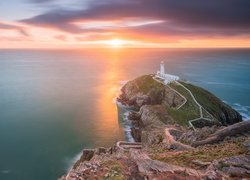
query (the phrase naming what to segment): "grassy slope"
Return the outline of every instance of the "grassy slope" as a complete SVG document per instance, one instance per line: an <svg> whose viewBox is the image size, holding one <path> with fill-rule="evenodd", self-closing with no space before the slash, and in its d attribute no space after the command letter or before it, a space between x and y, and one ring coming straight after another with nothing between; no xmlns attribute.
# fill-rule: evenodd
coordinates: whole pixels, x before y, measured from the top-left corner
<svg viewBox="0 0 250 180"><path fill-rule="evenodd" d="M221 113L222 109L226 109L233 110L232 108L221 101L221 100L211 93L204 89L193 85L188 83L183 82L179 82L182 84L186 87L192 92L199 103L210 113L216 118L219 119L219 114L217 113Z"/></svg>
<svg viewBox="0 0 250 180"><path fill-rule="evenodd" d="M193 85L188 83L180 82L182 84L186 87L192 92L199 103L207 109L211 110L209 111L215 111L213 112L220 111L219 107L214 105L213 103L215 103L217 104L220 100L212 94L204 89Z"/></svg>
<svg viewBox="0 0 250 180"><path fill-rule="evenodd" d="M171 108L167 109L167 111L179 124L183 125L187 125L189 120L197 118L201 117L200 116L199 109L197 105L193 100L188 91L187 91L182 87L174 83L169 84L169 86L177 91L187 98L187 103L178 110Z"/></svg>
<svg viewBox="0 0 250 180"><path fill-rule="evenodd" d="M180 125L188 125L188 121L192 119L199 118L200 116L199 109L197 105L193 100L188 91L187 91L182 87L177 84L173 83L172 83L168 85L176 90L186 97L188 101L187 102L183 107L178 110L176 110L173 108L168 108L167 110L168 114L172 116ZM180 82L182 84L186 87L192 92L199 103L210 113L216 118L218 119L218 112L220 113L222 109L226 108L231 109L229 106L224 103L218 98L211 93L202 88L193 85L188 83ZM135 87L134 91L140 91L145 94L152 93L162 90L164 87L164 85L154 80L151 75L145 75L138 78L133 81L132 82ZM208 118L212 118L210 115L203 110L203 115ZM154 89L153 91L151 90Z"/></svg>
<svg viewBox="0 0 250 180"><path fill-rule="evenodd" d="M145 95L146 94L152 90L153 88L156 91L161 89L164 88L164 85L154 80L151 75L146 75L142 76L138 78L131 82L138 88L138 90L142 91Z"/></svg>
<svg viewBox="0 0 250 180"><path fill-rule="evenodd" d="M213 145L209 145L196 149L192 151L186 152L185 151L179 154L167 155L165 154L161 155L161 153L156 153L151 155L151 158L165 162L174 164L186 167L199 168L194 162L192 161L197 160L205 162L211 162L216 159L224 158L243 154L245 153L242 143L245 139L243 137L242 139L238 139L227 142L222 143Z"/></svg>

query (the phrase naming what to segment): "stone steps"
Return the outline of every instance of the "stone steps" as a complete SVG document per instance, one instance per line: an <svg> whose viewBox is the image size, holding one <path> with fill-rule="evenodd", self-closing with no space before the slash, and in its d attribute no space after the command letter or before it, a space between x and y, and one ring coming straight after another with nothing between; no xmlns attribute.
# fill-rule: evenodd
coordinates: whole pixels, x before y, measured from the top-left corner
<svg viewBox="0 0 250 180"><path fill-rule="evenodd" d="M128 151L131 149L142 149L142 144L140 143L135 143L123 141L118 141L116 144L117 148Z"/></svg>

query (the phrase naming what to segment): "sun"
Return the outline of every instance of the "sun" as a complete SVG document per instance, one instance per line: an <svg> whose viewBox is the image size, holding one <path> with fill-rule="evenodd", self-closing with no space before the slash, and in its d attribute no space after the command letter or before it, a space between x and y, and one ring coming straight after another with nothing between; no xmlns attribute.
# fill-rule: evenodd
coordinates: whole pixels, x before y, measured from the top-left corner
<svg viewBox="0 0 250 180"><path fill-rule="evenodd" d="M115 48L119 48L123 46L126 42L120 39L113 39L107 42L111 47Z"/></svg>

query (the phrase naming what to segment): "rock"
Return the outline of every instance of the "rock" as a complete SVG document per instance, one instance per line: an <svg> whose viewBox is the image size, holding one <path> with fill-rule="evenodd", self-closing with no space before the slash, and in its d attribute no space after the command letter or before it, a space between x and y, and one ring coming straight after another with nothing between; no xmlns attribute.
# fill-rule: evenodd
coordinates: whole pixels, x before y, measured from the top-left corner
<svg viewBox="0 0 250 180"><path fill-rule="evenodd" d="M205 139L200 141L193 142L192 145L193 147L197 147L203 145L208 144L219 143L217 142L224 140L222 139L229 138L231 136L238 136L242 133L245 132L249 132L250 130L250 121L244 121L242 122L236 123L232 125L219 130L209 136Z"/></svg>
<svg viewBox="0 0 250 180"><path fill-rule="evenodd" d="M241 121L241 117L239 113L234 110L212 94L201 88L182 82L190 89L192 89L193 94L204 102L199 102L203 107L219 121L218 126L214 126L206 121L200 121L196 130L188 130L185 126L185 116L179 114L176 108L183 104L184 98L167 86L154 80L151 75L145 75L128 82L121 89L122 93L117 100L132 107L139 112L131 112L128 117L132 122L131 133L135 140L142 143L133 143L118 141L113 147L108 149L101 147L94 150L90 149L84 150L80 160L76 162L74 166L67 175L61 178L68 180L101 178L110 179L120 178L129 179L181 179L201 179L214 180L226 178L230 176L236 177L237 179L250 178L250 162L248 154L250 145L250 140L245 141L242 145L246 153L238 156L229 157L222 159L215 159L212 163L199 160L203 155L202 153L198 154L191 163L182 163L183 167L171 164L172 162L167 161L168 156L175 155L182 158L179 154L184 154L189 151L188 157L199 148L192 147L188 145L205 140L211 135L214 134L218 136L223 135L222 137L226 139L232 140L232 130L235 133L235 126L231 126L227 129L230 136L225 133L225 129L221 130L223 125L227 126L235 123ZM233 135L242 136L242 129L237 128L237 133ZM202 168L202 170L191 169L193 164ZM183 117L184 119L179 118L177 122L174 117ZM204 156L210 156L206 151ZM157 160L150 159L151 156ZM240 153L245 153L239 149ZM210 116L206 113L205 117ZM223 145L222 140L219 143ZM191 105L190 111L193 110ZM180 126L177 127L178 122Z"/></svg>
<svg viewBox="0 0 250 180"><path fill-rule="evenodd" d="M99 147L99 149L98 147L96 152L98 155L107 153L107 149L103 147Z"/></svg>
<svg viewBox="0 0 250 180"><path fill-rule="evenodd" d="M94 156L95 150L93 149L85 149L84 148L83 153L81 157L81 161L87 161L92 160L90 159Z"/></svg>
<svg viewBox="0 0 250 180"><path fill-rule="evenodd" d="M162 142L164 138L162 134L161 136L161 132L163 135L163 129L150 129L152 130L146 129L148 130L142 130L141 133L141 141L143 145L144 146L148 146L161 143Z"/></svg>
<svg viewBox="0 0 250 180"><path fill-rule="evenodd" d="M217 171L221 171L229 176L233 177L244 178L250 178L250 157L247 155L238 155L240 156L235 156L222 159L218 160L216 160L211 164Z"/></svg>
<svg viewBox="0 0 250 180"><path fill-rule="evenodd" d="M244 168L238 167L231 166L227 167L223 167L222 170L224 172L230 176L233 177L245 177L250 178L250 170L248 170Z"/></svg>
<svg viewBox="0 0 250 180"><path fill-rule="evenodd" d="M243 147L247 154L248 153L249 155L250 151L250 138L249 138L243 143Z"/></svg>
<svg viewBox="0 0 250 180"><path fill-rule="evenodd" d="M176 132L178 132L178 130L172 127L168 128L165 128L164 132L165 134L165 140L167 144L167 148L173 150L183 151L190 150L194 149L194 148L188 145L182 143L175 140L175 137L170 133L173 132L171 133Z"/></svg>
<svg viewBox="0 0 250 180"><path fill-rule="evenodd" d="M151 75L144 75L126 83L121 89L122 93L118 99L124 104L132 106L138 109L145 105L160 105L166 108L173 108L177 107L183 103L184 99L178 94L168 87L154 80ZM217 121L212 121L210 122L205 120L203 121L197 121L197 126L202 127L207 126L211 126L215 124L221 125L221 124L226 126L243 121L240 114L211 93L204 89L191 84L182 82L187 87L191 90L194 95L202 96L203 101L199 103L205 107L209 113L213 115L218 121L218 123L214 123Z"/></svg>
<svg viewBox="0 0 250 180"><path fill-rule="evenodd" d="M169 133L173 136L175 140L177 140L182 136L183 132L183 131L177 129L171 128L173 129L169 129Z"/></svg>
<svg viewBox="0 0 250 180"><path fill-rule="evenodd" d="M166 124L173 124L175 123L172 117L168 115L164 107L160 105L145 105L140 108L140 112L141 116L140 120L144 128L151 127L149 126L159 127L163 126Z"/></svg>
<svg viewBox="0 0 250 180"><path fill-rule="evenodd" d="M138 95L136 98L135 102L138 107L140 107L144 105L152 103L151 102L151 98L147 95Z"/></svg>
<svg viewBox="0 0 250 180"><path fill-rule="evenodd" d="M139 172L150 179L154 179L154 174L163 174L163 177L167 175L171 175L175 178L173 179L198 179L202 178L202 173L199 172L195 170L178 166L172 165L162 162L155 160L150 159L147 154L144 153L144 152L132 150L130 151L131 157L134 160L138 167ZM185 175L185 178L183 178L183 175Z"/></svg>
<svg viewBox="0 0 250 180"><path fill-rule="evenodd" d="M222 127L216 126L211 126L213 127L208 127L198 128L194 131L193 129L190 129L182 134L178 139L178 141L186 142L186 143L190 144L194 142L206 139L206 138L217 131L217 130L222 129Z"/></svg>
<svg viewBox="0 0 250 180"><path fill-rule="evenodd" d="M130 105L135 107L139 109L140 107L144 105L148 105L163 104L169 107L174 107L182 102L183 100L181 97L162 84L156 81L150 75L146 75L140 77L125 84L121 89L122 93L118 99L118 100L124 104Z"/></svg>
<svg viewBox="0 0 250 180"><path fill-rule="evenodd" d="M134 112L130 112L128 116L128 119L134 121L140 120L140 113Z"/></svg>
<svg viewBox="0 0 250 180"><path fill-rule="evenodd" d="M131 130L131 134L135 141L137 142L141 142L141 130L138 128L132 127Z"/></svg>
<svg viewBox="0 0 250 180"><path fill-rule="evenodd" d="M192 163L202 168L206 168L212 163L208 162L204 162L199 160L193 160Z"/></svg>

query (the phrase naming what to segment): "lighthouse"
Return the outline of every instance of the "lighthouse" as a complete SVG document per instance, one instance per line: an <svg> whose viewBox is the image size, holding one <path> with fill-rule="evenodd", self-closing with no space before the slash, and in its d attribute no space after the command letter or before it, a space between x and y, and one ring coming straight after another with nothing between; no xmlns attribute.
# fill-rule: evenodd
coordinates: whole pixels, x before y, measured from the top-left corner
<svg viewBox="0 0 250 180"><path fill-rule="evenodd" d="M160 67L160 75L163 79L164 78L165 72L164 62L162 61L161 60Z"/></svg>
<svg viewBox="0 0 250 180"><path fill-rule="evenodd" d="M165 62L161 61L160 66L160 70L158 71L157 72L155 76L155 78L161 79L165 84L168 84L174 81L180 80L179 79L179 77L174 75L168 74L165 73L165 68L164 63Z"/></svg>

